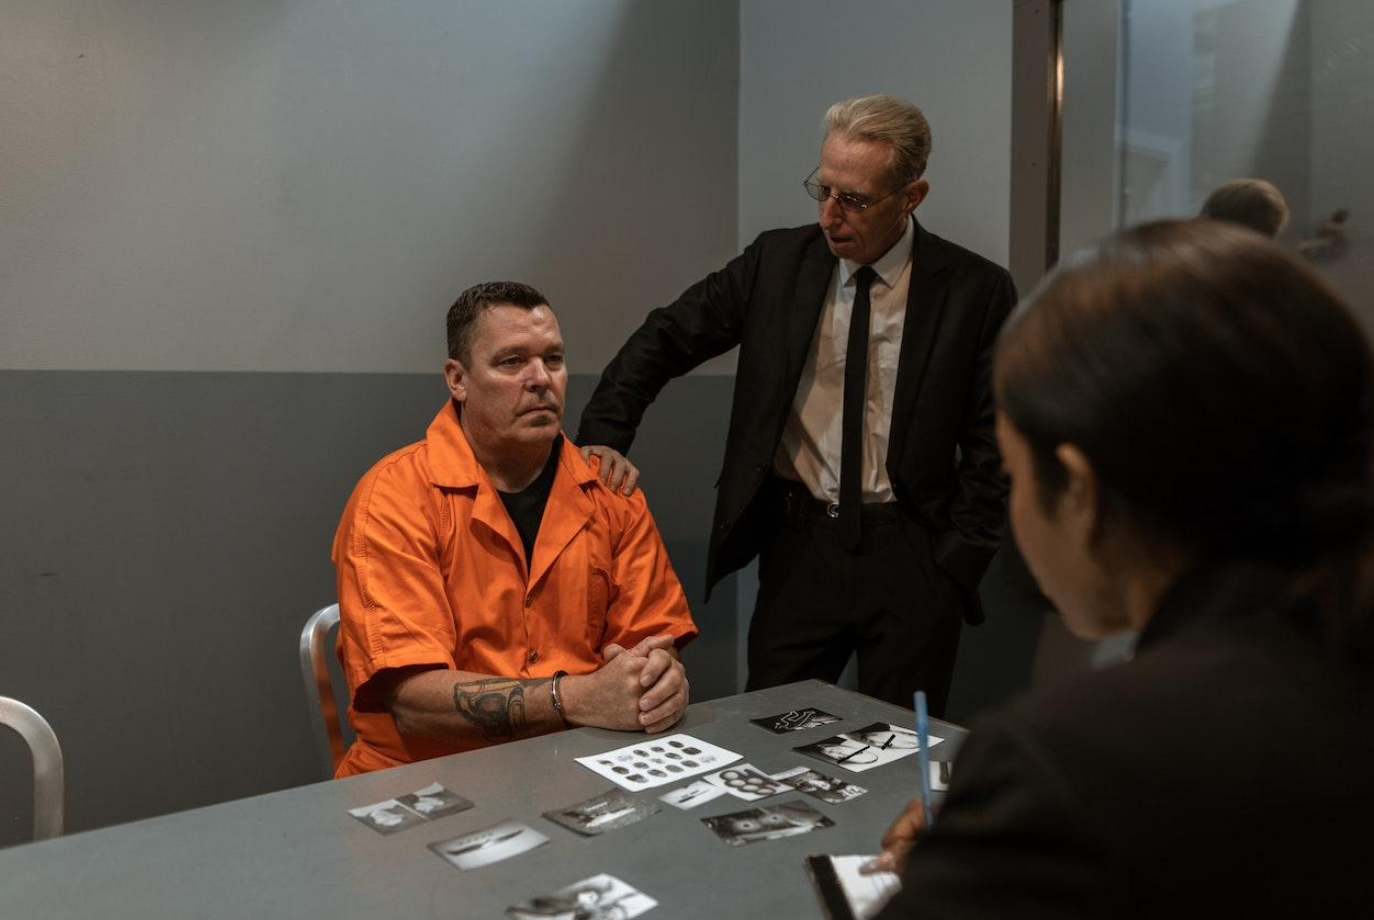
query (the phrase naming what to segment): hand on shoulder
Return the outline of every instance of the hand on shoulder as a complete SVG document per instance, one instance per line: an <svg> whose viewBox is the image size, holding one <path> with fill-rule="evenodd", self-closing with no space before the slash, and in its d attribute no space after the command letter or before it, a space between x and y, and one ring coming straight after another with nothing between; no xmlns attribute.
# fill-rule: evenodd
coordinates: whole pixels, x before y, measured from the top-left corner
<svg viewBox="0 0 1374 920"><path fill-rule="evenodd" d="M603 445L587 445L579 449L582 458L596 470L601 481L606 487L625 496L633 495L640 476L638 468L623 455L611 448ZM593 457L597 458L597 463L592 462Z"/></svg>

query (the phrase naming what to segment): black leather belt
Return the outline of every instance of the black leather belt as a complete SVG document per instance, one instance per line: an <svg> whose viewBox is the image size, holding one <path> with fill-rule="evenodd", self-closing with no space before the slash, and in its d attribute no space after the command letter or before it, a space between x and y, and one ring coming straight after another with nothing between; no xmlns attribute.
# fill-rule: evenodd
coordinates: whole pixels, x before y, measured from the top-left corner
<svg viewBox="0 0 1374 920"><path fill-rule="evenodd" d="M839 503L822 501L814 498L806 487L800 483L779 479L784 516L794 520L806 519L839 520ZM861 521L898 520L901 516L900 504L894 502L865 503L860 506Z"/></svg>

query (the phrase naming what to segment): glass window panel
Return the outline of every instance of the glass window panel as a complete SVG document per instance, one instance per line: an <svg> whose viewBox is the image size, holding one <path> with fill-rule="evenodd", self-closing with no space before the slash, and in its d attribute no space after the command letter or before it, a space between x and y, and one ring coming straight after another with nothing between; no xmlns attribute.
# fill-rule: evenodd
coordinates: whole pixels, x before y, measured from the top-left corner
<svg viewBox="0 0 1374 920"><path fill-rule="evenodd" d="M1277 239L1303 256L1342 292L1370 329L1374 327L1374 170L1367 165L1374 161L1374 4L1364 0L1063 0L1064 89L1060 245L1065 254L1112 229L1148 219L1195 216L1215 187L1242 177L1273 182L1286 199L1292 218Z"/></svg>

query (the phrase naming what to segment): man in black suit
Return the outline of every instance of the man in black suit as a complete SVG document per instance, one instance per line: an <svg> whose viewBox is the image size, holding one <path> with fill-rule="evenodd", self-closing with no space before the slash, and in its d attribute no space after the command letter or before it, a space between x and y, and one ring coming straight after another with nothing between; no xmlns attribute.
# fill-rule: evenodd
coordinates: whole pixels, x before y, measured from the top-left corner
<svg viewBox="0 0 1374 920"><path fill-rule="evenodd" d="M838 103L826 114L820 165L803 184L819 205L819 224L764 233L738 257L650 315L611 361L583 414L577 442L603 458L607 477L616 476L644 412L666 382L739 345L735 393L708 557L707 588L760 554L760 587L749 635L749 689L809 678L837 680L852 651L857 654L860 691L908 707L915 689L925 689L936 714L944 711L962 620L981 621L976 587L1002 532L1006 489L994 438L990 372L993 343L1016 297L1006 270L925 230L912 216L930 189L923 176L930 147L930 129L919 108L901 100L877 95Z"/></svg>

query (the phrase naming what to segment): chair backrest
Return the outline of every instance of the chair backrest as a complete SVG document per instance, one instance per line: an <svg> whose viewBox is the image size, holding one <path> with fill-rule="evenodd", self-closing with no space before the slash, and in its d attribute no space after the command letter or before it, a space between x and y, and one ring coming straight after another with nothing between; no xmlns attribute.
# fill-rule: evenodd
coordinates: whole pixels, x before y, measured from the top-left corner
<svg viewBox="0 0 1374 920"><path fill-rule="evenodd" d="M326 778L332 778L346 751L339 710L335 698L329 661L329 636L340 620L338 603L321 608L310 617L302 630L299 649L301 670L307 696L313 710L318 709L319 718L314 721L314 735L321 768Z"/></svg>
<svg viewBox="0 0 1374 920"><path fill-rule="evenodd" d="M20 701L0 696L0 723L14 729L28 743L33 763L34 785L34 803L33 840L40 840L61 836L64 822L64 774L62 752L56 735L47 721L34 709Z"/></svg>

